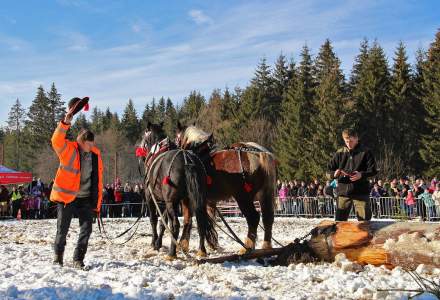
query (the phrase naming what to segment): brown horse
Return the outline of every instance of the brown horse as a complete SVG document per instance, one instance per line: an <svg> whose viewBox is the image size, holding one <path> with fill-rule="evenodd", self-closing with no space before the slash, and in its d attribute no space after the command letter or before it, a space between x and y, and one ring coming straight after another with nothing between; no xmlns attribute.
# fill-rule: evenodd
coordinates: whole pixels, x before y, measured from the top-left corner
<svg viewBox="0 0 440 300"><path fill-rule="evenodd" d="M176 144L184 149L190 149L197 153L204 163L207 172L211 178L208 188L208 204L211 208L215 208L217 201L234 198L247 221L248 231L245 243L247 248L254 249L260 216L255 207L254 202L259 201L264 228L264 240L262 245L263 249L271 248L272 230L274 219L274 214L276 183L276 165L274 155L260 145L253 143L237 143L225 150L214 150L215 146L211 135L194 126L185 127L178 123L177 128ZM242 248L241 253L247 250Z"/></svg>

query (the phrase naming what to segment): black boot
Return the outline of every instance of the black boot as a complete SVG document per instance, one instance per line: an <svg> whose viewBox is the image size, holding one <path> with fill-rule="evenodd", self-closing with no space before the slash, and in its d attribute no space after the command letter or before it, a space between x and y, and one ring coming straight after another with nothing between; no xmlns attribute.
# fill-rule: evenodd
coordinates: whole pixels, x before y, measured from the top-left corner
<svg viewBox="0 0 440 300"><path fill-rule="evenodd" d="M63 252L59 253L55 253L53 263L54 265L58 265L63 266Z"/></svg>

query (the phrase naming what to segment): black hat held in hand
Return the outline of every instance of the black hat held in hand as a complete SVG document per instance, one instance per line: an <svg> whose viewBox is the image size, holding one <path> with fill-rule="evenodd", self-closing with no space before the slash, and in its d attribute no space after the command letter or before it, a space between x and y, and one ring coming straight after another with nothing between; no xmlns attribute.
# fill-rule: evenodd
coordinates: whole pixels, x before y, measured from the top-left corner
<svg viewBox="0 0 440 300"><path fill-rule="evenodd" d="M68 103L68 107L69 111L73 106L74 108L72 115L74 115L76 114L84 108L84 111L88 111L89 110L89 106L88 101L89 101L89 97L85 97L81 99L82 98L74 97L76 98L72 98Z"/></svg>

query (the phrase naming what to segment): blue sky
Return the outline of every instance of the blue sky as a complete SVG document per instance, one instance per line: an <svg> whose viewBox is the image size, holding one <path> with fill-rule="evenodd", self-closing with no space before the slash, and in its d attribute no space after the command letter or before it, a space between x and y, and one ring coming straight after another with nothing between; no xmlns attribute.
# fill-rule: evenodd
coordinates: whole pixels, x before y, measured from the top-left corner
<svg viewBox="0 0 440 300"><path fill-rule="evenodd" d="M365 37L371 40L376 38L385 49L390 62L397 43L401 40L407 45L409 58L413 62L415 49L422 47L426 49L440 26L440 0L418 1L389 0L385 1L312 1L236 1L188 1L180 0L170 1L54 0L50 1L28 0L4 0L0 10L0 125L5 122L12 103L18 97L25 107L29 106L35 96L37 87L42 84L47 90L54 81L64 101L76 96L90 96L92 105L104 109L109 105L112 111L122 112L129 98L134 101L139 115L151 98L169 97L177 104L194 89L208 97L212 89L247 85L258 63L263 56L272 64L281 52L297 59L302 46L307 44L315 55L326 38L331 40L344 70L348 75L361 40Z"/></svg>

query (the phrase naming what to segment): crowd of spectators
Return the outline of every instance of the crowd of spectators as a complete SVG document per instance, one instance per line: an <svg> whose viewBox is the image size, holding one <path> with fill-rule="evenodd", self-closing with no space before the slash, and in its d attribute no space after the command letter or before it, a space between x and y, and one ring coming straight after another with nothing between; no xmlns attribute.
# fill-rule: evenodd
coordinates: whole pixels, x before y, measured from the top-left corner
<svg viewBox="0 0 440 300"><path fill-rule="evenodd" d="M50 194L53 182L46 184L41 181L40 178L33 178L33 181L28 185L0 185L0 217L9 217L27 219L31 219L56 218L56 206L53 202L49 201ZM143 185L139 183L134 183L126 182L123 186L118 178L114 183L105 185L103 189L103 196L101 214L105 217L136 217L140 215L142 208L142 200L144 196Z"/></svg>
<svg viewBox="0 0 440 300"><path fill-rule="evenodd" d="M103 191L103 202L101 213L104 217L109 217L113 218L118 217L138 217L142 211L142 201L144 197L144 188L142 183L133 183L127 182L123 185L119 178L112 184L106 184ZM144 205L144 215L146 212L146 208Z"/></svg>
<svg viewBox="0 0 440 300"><path fill-rule="evenodd" d="M0 216L11 216L15 218L32 219L41 219L50 217L52 204L49 201L50 192L52 184L47 185L42 182L40 178L33 178L32 182L28 185L16 185L10 186L0 185Z"/></svg>
<svg viewBox="0 0 440 300"><path fill-rule="evenodd" d="M440 182L435 178L429 181L419 178L414 178L404 177L399 179L395 178L391 180L370 180L370 195L373 211L377 214L381 204L400 208L400 213L410 217L420 216L423 219L440 219ZM284 181L278 180L277 185L279 210L284 212L292 209L292 200L295 200L295 209L301 209L307 215L323 214L324 210L332 210L333 206L329 208L325 199L337 197L336 187L338 182L335 180L322 183L316 179L308 183L304 181L293 180L291 181Z"/></svg>

